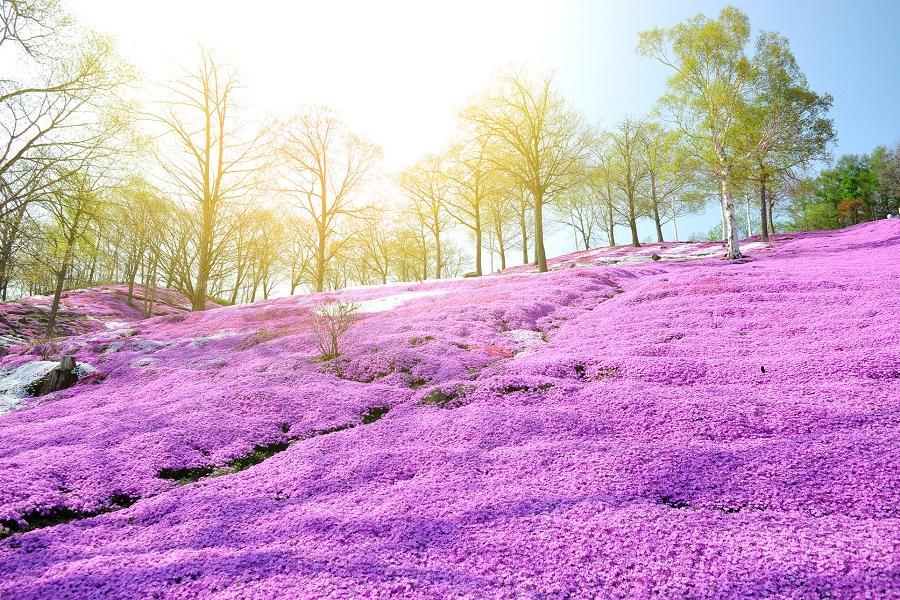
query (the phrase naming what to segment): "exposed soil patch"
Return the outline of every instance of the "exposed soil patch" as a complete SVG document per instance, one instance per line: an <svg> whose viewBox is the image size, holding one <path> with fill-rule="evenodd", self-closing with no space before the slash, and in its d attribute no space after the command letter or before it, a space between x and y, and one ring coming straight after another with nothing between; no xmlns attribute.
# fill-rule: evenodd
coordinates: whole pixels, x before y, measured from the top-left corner
<svg viewBox="0 0 900 600"><path fill-rule="evenodd" d="M381 406L379 407L372 407L363 415L362 420L362 424L370 424L375 422L379 420L389 411L388 407Z"/></svg>
<svg viewBox="0 0 900 600"><path fill-rule="evenodd" d="M473 388L465 386L461 386L451 390L435 389L426 394L418 403L421 406L435 406L449 409L461 407L466 404L465 396Z"/></svg>
<svg viewBox="0 0 900 600"><path fill-rule="evenodd" d="M498 391L504 394L510 394L520 392L541 392L546 391L552 388L554 384L548 383L535 385L510 385L502 387Z"/></svg>
<svg viewBox="0 0 900 600"><path fill-rule="evenodd" d="M34 530L68 523L74 521L93 517L130 507L136 502L138 498L123 494L116 494L108 499L104 507L94 511L81 511L62 506L57 506L46 509L35 509L22 514L18 520L0 520L0 539Z"/></svg>
<svg viewBox="0 0 900 600"><path fill-rule="evenodd" d="M690 506L687 502L680 500L668 495L666 495L661 497L658 501L658 503L673 509L680 509L687 508Z"/></svg>

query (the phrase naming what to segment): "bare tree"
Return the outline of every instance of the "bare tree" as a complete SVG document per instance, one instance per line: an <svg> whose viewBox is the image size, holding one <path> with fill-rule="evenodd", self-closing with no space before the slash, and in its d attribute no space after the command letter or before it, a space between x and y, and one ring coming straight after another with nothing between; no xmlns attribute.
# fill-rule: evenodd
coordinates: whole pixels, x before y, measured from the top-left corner
<svg viewBox="0 0 900 600"><path fill-rule="evenodd" d="M507 265L507 248L510 248L515 241L515 233L508 230L516 224L519 214L518 198L515 187L507 187L500 185L487 199L485 206L485 226L492 234L500 261L501 269L505 269ZM527 250L527 232L522 246Z"/></svg>
<svg viewBox="0 0 900 600"><path fill-rule="evenodd" d="M544 243L544 205L575 183L588 150L589 136L579 113L570 108L555 88L551 75L533 80L520 71L503 74L493 88L487 91L481 100L464 111L463 115L478 131L495 139L498 152L493 158L494 164L530 192L534 219L535 257L539 272L547 271Z"/></svg>
<svg viewBox="0 0 900 600"><path fill-rule="evenodd" d="M224 207L229 203L245 197L252 186L257 165L259 136L241 139L234 111L236 80L232 71L218 63L209 51L201 51L199 65L193 70L185 70L181 77L165 88L171 97L151 118L162 126L164 140L169 143L158 148L157 159L171 186L196 209L196 261L181 265L180 282L182 289L191 299L193 311L205 310L210 279L225 246L219 221ZM194 258L185 251L181 258Z"/></svg>
<svg viewBox="0 0 900 600"><path fill-rule="evenodd" d="M315 270L314 291L323 291L329 263L349 240L348 235L341 235L341 221L358 214L359 208L356 201L367 175L381 155L378 147L353 133L328 108L312 107L281 124L278 148L282 161L280 190L295 198L300 209L315 227Z"/></svg>
<svg viewBox="0 0 900 600"><path fill-rule="evenodd" d="M295 294L298 287L303 284L313 282L315 278L316 245L314 241L315 235L314 226L308 221L297 215L289 215L287 221L288 238L287 251L287 266L289 271L290 291L291 295Z"/></svg>
<svg viewBox="0 0 900 600"><path fill-rule="evenodd" d="M616 199L613 205L620 216L624 219L631 231L632 245L636 247L640 245L637 229L637 220L640 215L639 200L640 192L648 177L647 165L642 154L645 143L646 128L644 122L631 118L625 118L608 133L611 147L609 170L612 186L617 190Z"/></svg>
<svg viewBox="0 0 900 600"><path fill-rule="evenodd" d="M602 229L606 232L609 246L615 246L615 226L618 222L616 218L617 214L615 206L615 192L613 187L614 171L613 167L614 159L614 149L609 134L605 132L597 132L593 139L590 152L591 156L588 181L593 195L600 206L604 216Z"/></svg>
<svg viewBox="0 0 900 600"><path fill-rule="evenodd" d="M47 233L41 227L31 228L38 222L31 210L40 203L53 206L59 191L74 174L88 170L94 161L102 161L118 150L108 142L127 126L117 92L131 77L129 69L117 56L109 39L75 27L53 0L7 0L0 3L0 63L12 68L12 77L0 77L0 295L5 297L9 292L12 273L22 268L15 263L18 248L41 241L20 239L25 231L42 238Z"/></svg>
<svg viewBox="0 0 900 600"><path fill-rule="evenodd" d="M56 322L62 293L76 254L77 245L84 240L86 235L98 219L104 186L103 176L80 175L67 178L64 185L58 186L53 192L51 201L46 204L51 216L50 251L43 257L55 278L55 286L46 331L48 336L52 335Z"/></svg>
<svg viewBox="0 0 900 600"><path fill-rule="evenodd" d="M661 124L649 122L645 124L643 140L643 158L647 178L644 194L646 202L646 212L654 221L658 243L664 241L662 225L669 220L675 220L680 208L679 197L695 198L695 195L684 194L693 179L697 177L697 167L680 146L678 133L664 130Z"/></svg>
<svg viewBox="0 0 900 600"><path fill-rule="evenodd" d="M251 247L252 285L249 301L255 301L258 287L262 291L263 299L268 299L281 279L283 260L282 250L286 245L288 231L274 209L268 208L258 208L252 214L252 224L254 231Z"/></svg>
<svg viewBox="0 0 900 600"><path fill-rule="evenodd" d="M363 219L358 234L358 244L360 248L360 259L366 270L374 273L379 283L386 284L390 276L393 257L394 233L391 222L391 216L383 209L370 207Z"/></svg>
<svg viewBox="0 0 900 600"><path fill-rule="evenodd" d="M399 185L407 194L411 201L411 213L414 214L421 230L427 230L432 235L434 251L434 277L439 280L443 271L443 251L442 235L449 226L450 216L446 209L446 202L450 192L450 182L445 172L446 166L442 158L434 155L423 158L412 167L405 170L398 178ZM422 258L427 262L427 251Z"/></svg>
<svg viewBox="0 0 900 600"><path fill-rule="evenodd" d="M61 179L82 168L108 147L103 144L112 129L109 117L120 102L115 92L132 78L129 68L116 56L111 40L88 31L75 31L59 11L55 2L48 0L15 1L7 0L0 5L0 59L3 63L16 65L17 79L0 78L0 221L24 205L49 195ZM59 39L78 39L76 43L60 44Z"/></svg>
<svg viewBox="0 0 900 600"><path fill-rule="evenodd" d="M563 222L572 228L575 238L575 249L589 249L594 246L597 231L603 229L605 217L602 205L597 200L586 179L583 185L569 189L558 198L555 204L555 208L562 218Z"/></svg>
<svg viewBox="0 0 900 600"><path fill-rule="evenodd" d="M446 175L450 182L450 191L445 204L450 215L461 224L471 230L475 244L475 272L477 276L482 276L482 236L485 205L491 197L499 195L497 187L497 170L490 159L490 138L485 135L475 135L472 139L454 144L449 151L449 164L446 170Z"/></svg>

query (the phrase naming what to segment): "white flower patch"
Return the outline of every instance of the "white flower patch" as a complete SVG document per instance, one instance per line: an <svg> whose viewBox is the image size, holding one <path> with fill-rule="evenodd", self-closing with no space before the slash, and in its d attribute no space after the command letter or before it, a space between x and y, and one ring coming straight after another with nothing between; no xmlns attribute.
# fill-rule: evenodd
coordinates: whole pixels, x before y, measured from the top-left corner
<svg viewBox="0 0 900 600"><path fill-rule="evenodd" d="M708 245L701 242L665 242L667 247L663 248L656 245L630 249L623 251L619 248L604 248L582 251L569 258L562 259L557 263L550 266L550 270L557 270L608 265L627 265L654 262L653 258L654 254L664 261L682 261L693 260L724 256L725 249L723 243ZM740 243L741 250L750 251L772 247L770 243L758 242Z"/></svg>
<svg viewBox="0 0 900 600"><path fill-rule="evenodd" d="M519 345L519 350L515 356L527 356L537 351L545 343L544 332L526 329L515 329L504 333L510 337Z"/></svg>
<svg viewBox="0 0 900 600"><path fill-rule="evenodd" d="M694 258L703 258L718 255L724 252L724 246L712 246L708 247L703 247L687 251L682 253L685 257Z"/></svg>
<svg viewBox="0 0 900 600"><path fill-rule="evenodd" d="M739 245L741 250L754 250L767 248L772 246L768 243L764 242L752 242L748 243Z"/></svg>
<svg viewBox="0 0 900 600"><path fill-rule="evenodd" d="M9 347L20 344L28 340L24 338L20 338L12 336L4 336L0 335L0 348Z"/></svg>
<svg viewBox="0 0 900 600"><path fill-rule="evenodd" d="M156 359L146 357L138 359L134 360L130 363L131 368L135 368L149 366L154 364L157 362Z"/></svg>
<svg viewBox="0 0 900 600"><path fill-rule="evenodd" d="M184 340L180 340L184 344L193 347L202 347L212 341L236 336L240 334L231 330L223 330L223 331L208 335Z"/></svg>
<svg viewBox="0 0 900 600"><path fill-rule="evenodd" d="M357 301L352 302L356 307L355 313L370 313L386 311L397 308L410 301L421 298L437 296L446 294L448 290L441 290L430 290L412 291L395 294L376 299Z"/></svg>

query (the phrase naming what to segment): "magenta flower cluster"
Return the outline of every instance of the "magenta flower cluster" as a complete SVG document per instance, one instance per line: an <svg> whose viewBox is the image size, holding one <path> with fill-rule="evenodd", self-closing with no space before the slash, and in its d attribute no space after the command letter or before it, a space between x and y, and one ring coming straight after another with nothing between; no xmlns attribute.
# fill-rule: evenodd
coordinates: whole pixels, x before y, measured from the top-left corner
<svg viewBox="0 0 900 600"><path fill-rule="evenodd" d="M0 554L0 598L391 598L620 598L899 597L900 586L900 221L883 221L828 233L784 234L737 263L714 258L596 263L596 254L573 258L549 274L519 272L492 277L362 289L321 296L298 296L198 313L178 313L73 336L63 344L98 373L67 390L34 400L26 409L0 416ZM325 363L317 358L311 311L325 299L358 303L358 320L342 341L343 355ZM32 359L13 349L0 368Z"/></svg>

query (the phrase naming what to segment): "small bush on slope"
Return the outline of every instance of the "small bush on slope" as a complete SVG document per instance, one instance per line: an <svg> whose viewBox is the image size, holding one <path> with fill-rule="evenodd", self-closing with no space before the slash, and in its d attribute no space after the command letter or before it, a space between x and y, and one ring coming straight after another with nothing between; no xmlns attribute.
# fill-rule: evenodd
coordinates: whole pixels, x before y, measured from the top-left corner
<svg viewBox="0 0 900 600"><path fill-rule="evenodd" d="M340 341L350 328L356 319L357 305L351 302L331 302L325 301L316 306L312 323L312 328L320 354L321 360L330 360L340 355Z"/></svg>

